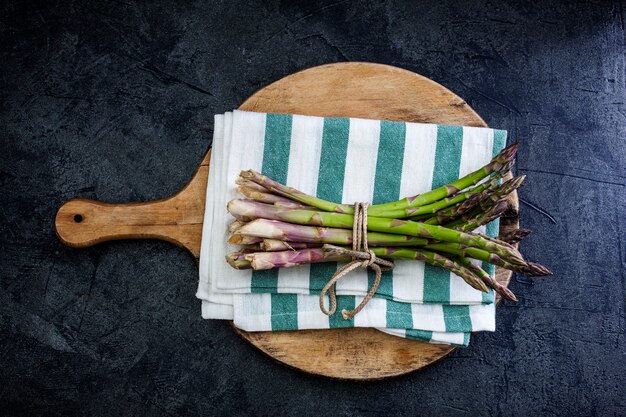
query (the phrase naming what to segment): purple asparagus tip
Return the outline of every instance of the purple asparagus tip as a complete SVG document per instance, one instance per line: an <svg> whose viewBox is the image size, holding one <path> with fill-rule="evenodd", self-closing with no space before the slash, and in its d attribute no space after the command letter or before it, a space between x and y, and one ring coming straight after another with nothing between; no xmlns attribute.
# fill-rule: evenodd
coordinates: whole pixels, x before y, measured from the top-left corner
<svg viewBox="0 0 626 417"><path fill-rule="evenodd" d="M518 142L515 143L503 149L497 156L498 161L502 162L503 163L507 161L509 161L513 159L517 151L519 146Z"/></svg>
<svg viewBox="0 0 626 417"><path fill-rule="evenodd" d="M516 302L518 301L517 298L513 292L511 291L506 287L502 286L499 292L502 297L508 300Z"/></svg>
<svg viewBox="0 0 626 417"><path fill-rule="evenodd" d="M519 242L531 233L531 230L527 229L517 229L507 232L505 232L501 238L504 241L511 244L514 244Z"/></svg>

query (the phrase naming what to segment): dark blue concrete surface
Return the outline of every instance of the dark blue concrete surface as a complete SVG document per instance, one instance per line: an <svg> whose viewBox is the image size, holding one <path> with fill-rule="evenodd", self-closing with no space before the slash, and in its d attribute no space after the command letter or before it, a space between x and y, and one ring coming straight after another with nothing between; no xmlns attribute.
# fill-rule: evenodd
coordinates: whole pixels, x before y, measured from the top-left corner
<svg viewBox="0 0 626 417"><path fill-rule="evenodd" d="M625 23L623 2L531 2L297 1L145 2L112 0L24 3L5 1L0 6L0 413L10 415L403 415L517 415L626 416L625 217L626 188ZM181 250L162 242L117 242L79 251L62 246L52 230L55 210L65 200L78 196L114 202L143 201L169 196L188 181L210 142L213 114L232 109L260 87L295 71L323 63L358 60L380 62L406 68L436 80L460 95L494 127L509 129L511 137L521 143L517 170L530 178L522 192L522 223L535 231L521 246L530 259L542 261L554 270L554 277L534 280L516 276L511 285L521 301L499 306L497 333L476 335L471 346L418 373L375 383L350 383L312 377L276 364L239 339L226 323L201 321L198 301L194 299L197 271L192 259Z"/></svg>

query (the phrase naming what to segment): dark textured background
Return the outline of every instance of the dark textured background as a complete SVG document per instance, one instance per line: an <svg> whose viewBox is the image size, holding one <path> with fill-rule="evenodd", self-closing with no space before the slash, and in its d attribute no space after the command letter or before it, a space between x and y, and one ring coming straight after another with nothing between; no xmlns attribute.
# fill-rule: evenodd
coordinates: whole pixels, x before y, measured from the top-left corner
<svg viewBox="0 0 626 417"><path fill-rule="evenodd" d="M113 1L3 2L0 8L1 128L0 143L0 412L12 415L268 415L570 415L626 415L625 226L626 139L624 2L459 2L342 1L188 2ZM309 376L278 365L238 338L226 323L202 321L195 293L197 270L190 256L167 243L152 241L118 242L82 250L63 247L55 237L52 223L57 206L76 195L112 202L142 201L166 197L181 188L190 178L210 142L213 114L233 109L257 89L292 72L323 63L361 60L396 65L430 77L463 97L491 126L508 129L512 138L521 142L517 169L529 177L522 194L522 223L535 231L521 246L530 259L542 260L556 272L552 278L532 280L516 275L511 285L521 301L501 304L497 312L498 332L474 336L471 346L420 372L376 383L349 383Z"/></svg>

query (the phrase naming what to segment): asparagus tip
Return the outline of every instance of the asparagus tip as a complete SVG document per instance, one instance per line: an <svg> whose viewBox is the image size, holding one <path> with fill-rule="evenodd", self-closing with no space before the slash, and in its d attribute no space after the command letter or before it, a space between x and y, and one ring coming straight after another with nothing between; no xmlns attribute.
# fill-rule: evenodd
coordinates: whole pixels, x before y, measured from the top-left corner
<svg viewBox="0 0 626 417"><path fill-rule="evenodd" d="M500 238L504 241L505 241L511 244L517 243L519 242L531 233L531 230L527 229L515 229L504 233Z"/></svg>
<svg viewBox="0 0 626 417"><path fill-rule="evenodd" d="M517 142L503 149L498 155L498 159L504 162L504 161L508 161L513 159L515 155L518 150L519 144L519 142Z"/></svg>
<svg viewBox="0 0 626 417"><path fill-rule="evenodd" d="M527 266L525 269L527 275L536 276L544 276L553 275L552 271L550 270L546 267L540 264L533 262L528 262Z"/></svg>
<svg viewBox="0 0 626 417"><path fill-rule="evenodd" d="M511 301L517 302L518 300L514 293L507 288L508 287L500 286L499 289L498 293L504 298Z"/></svg>
<svg viewBox="0 0 626 417"><path fill-rule="evenodd" d="M254 170L242 170L240 173L240 177L244 179L250 179L254 177L256 173Z"/></svg>

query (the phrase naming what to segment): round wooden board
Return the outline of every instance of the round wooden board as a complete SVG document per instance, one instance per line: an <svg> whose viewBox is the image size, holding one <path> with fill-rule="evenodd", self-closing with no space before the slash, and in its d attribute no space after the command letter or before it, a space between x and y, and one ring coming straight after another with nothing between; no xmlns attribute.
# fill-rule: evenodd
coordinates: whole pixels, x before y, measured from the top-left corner
<svg viewBox="0 0 626 417"><path fill-rule="evenodd" d="M417 74L391 66L367 63L337 63L312 68L288 76L260 90L243 103L239 109L251 111L300 114L331 117L350 117L485 127L486 123L460 98L439 84ZM280 332L245 332L235 328L239 335L266 354L278 361L305 372L336 378L359 380L373 380L404 374L431 364L455 350L449 346L424 343L388 335L373 329L347 329ZM55 220L57 235L65 244L75 247L85 247L105 241L119 239L154 238L166 240L187 249L195 258L199 257L202 226L210 157L209 150L189 184L178 193L167 199L145 203L111 204L81 199L71 200L60 207ZM501 231L518 227L517 213L518 207L517 194L510 195L513 208L510 215L501 219ZM512 273L497 268L496 279L507 286Z"/></svg>
<svg viewBox="0 0 626 417"><path fill-rule="evenodd" d="M488 127L481 117L460 98L444 87L425 77L396 67L369 63L337 63L312 68L288 76L258 91L240 106L241 110L261 112L284 113L331 117L356 117L372 119ZM379 379L404 374L431 364L453 351L454 347L418 342L388 335L373 329L363 328L286 332L247 332L234 328L241 336L265 353L279 361L306 372L337 378L365 380ZM507 285L511 275L510 271L498 269L496 274L497 280ZM517 220L503 222L503 227L517 227Z"/></svg>

